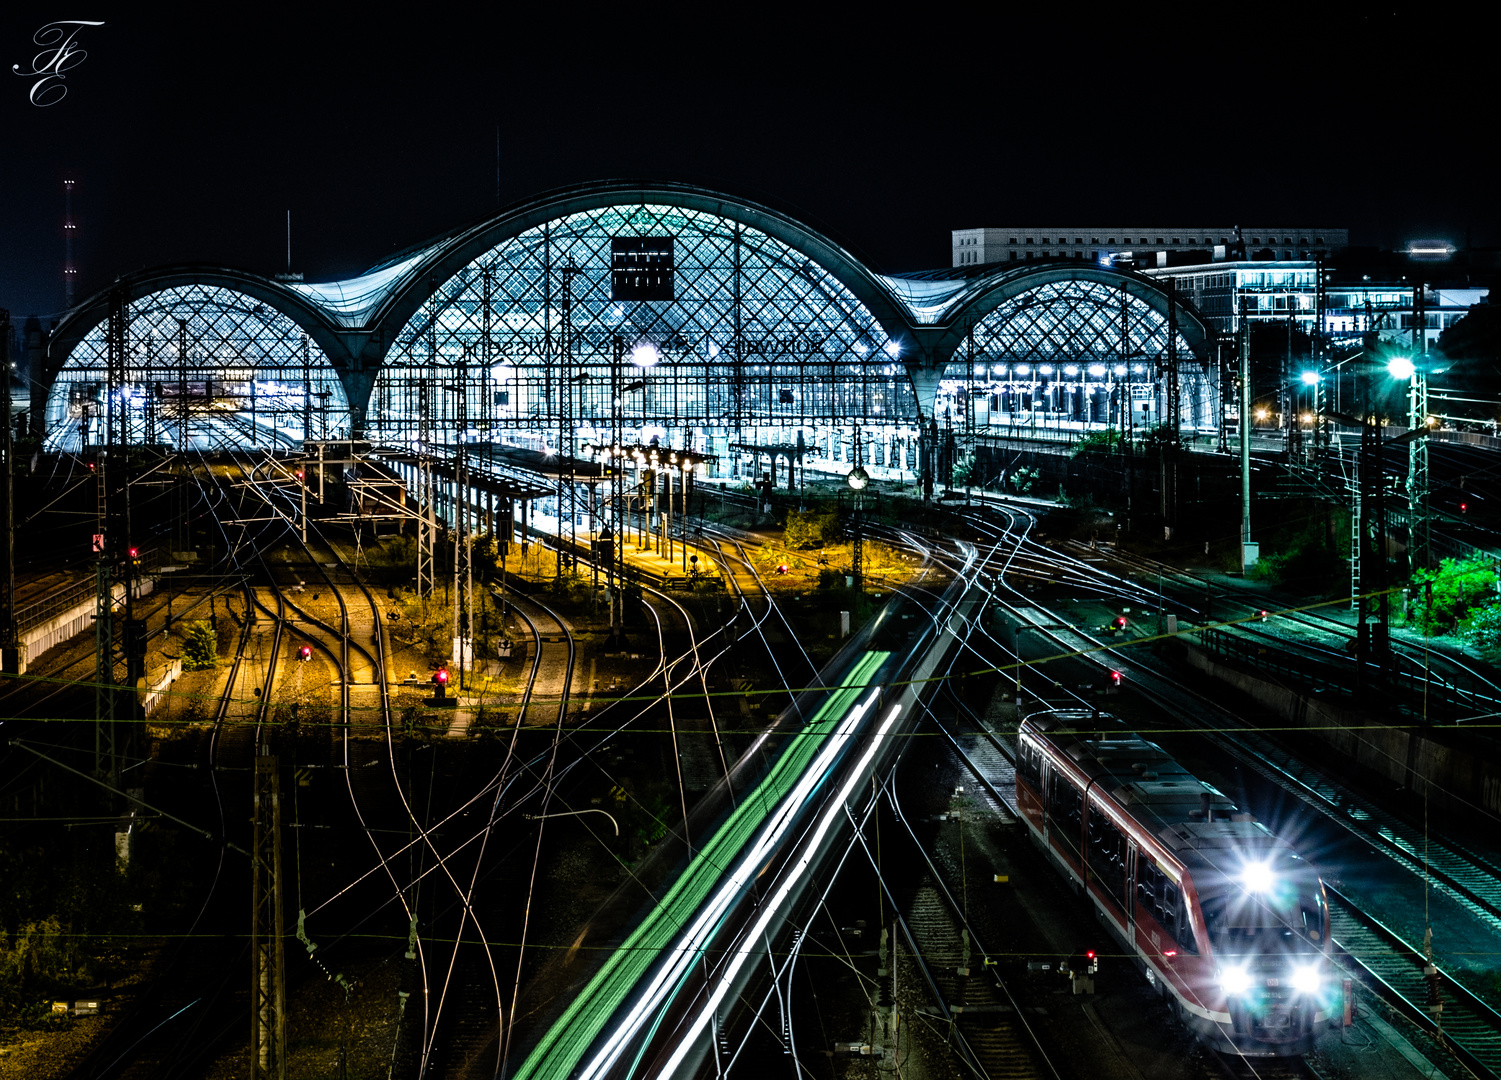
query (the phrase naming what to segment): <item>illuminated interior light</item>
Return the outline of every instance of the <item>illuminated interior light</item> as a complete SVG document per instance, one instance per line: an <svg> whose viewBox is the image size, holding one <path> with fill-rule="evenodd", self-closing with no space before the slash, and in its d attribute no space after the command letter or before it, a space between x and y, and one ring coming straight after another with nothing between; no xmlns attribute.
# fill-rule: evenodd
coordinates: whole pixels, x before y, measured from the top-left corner
<svg viewBox="0 0 1501 1080"><path fill-rule="evenodd" d="M1104 377L1107 373L1107 369L1105 365L1101 364L1091 364L1088 369L1088 373L1091 377L1100 378Z"/></svg>

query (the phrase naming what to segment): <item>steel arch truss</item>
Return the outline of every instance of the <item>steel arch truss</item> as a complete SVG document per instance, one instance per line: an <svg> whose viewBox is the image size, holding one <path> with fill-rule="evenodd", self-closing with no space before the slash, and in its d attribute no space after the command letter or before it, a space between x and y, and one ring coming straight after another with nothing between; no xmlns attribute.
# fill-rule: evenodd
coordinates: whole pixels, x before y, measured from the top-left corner
<svg viewBox="0 0 1501 1080"><path fill-rule="evenodd" d="M899 349L864 305L832 274L780 240L727 218L687 208L648 204L606 206L561 217L506 239L433 288L429 299L396 335L375 386L366 426L373 438L410 443L418 432L419 384L452 386L429 394L434 436L442 440L457 414L455 378L462 369L471 435L498 430L533 437L539 449L607 433L613 418L612 374L618 354L625 357L620 407L625 439L686 446L712 433L750 439L782 439L773 430L876 415L916 417L912 386L897 358ZM674 299L619 302L611 298L611 240L618 237L672 237ZM657 360L651 367L632 366L631 357ZM559 418L571 418L573 433L560 430Z"/></svg>
<svg viewBox="0 0 1501 1080"><path fill-rule="evenodd" d="M945 369L934 411L941 423L978 430L998 424L1037 424L1040 416L1064 422L1125 424L1160 422L1168 417L1161 384L1171 354L1176 360L1181 384L1181 423L1188 427L1213 424L1214 372L1194 356L1186 337L1178 330L1170 350L1168 318L1125 288L1087 279L1050 281L1010 297L974 324ZM1130 411L1122 412L1122 400L1133 402Z"/></svg>
<svg viewBox="0 0 1501 1080"><path fill-rule="evenodd" d="M44 437L49 450L77 451L99 444L163 444L209 450L248 445L297 446L306 438L338 438L348 433L349 411L344 388L323 350L290 318L256 297L218 286L195 284L164 288L133 300L112 298L107 318L90 329L72 350L48 393Z"/></svg>

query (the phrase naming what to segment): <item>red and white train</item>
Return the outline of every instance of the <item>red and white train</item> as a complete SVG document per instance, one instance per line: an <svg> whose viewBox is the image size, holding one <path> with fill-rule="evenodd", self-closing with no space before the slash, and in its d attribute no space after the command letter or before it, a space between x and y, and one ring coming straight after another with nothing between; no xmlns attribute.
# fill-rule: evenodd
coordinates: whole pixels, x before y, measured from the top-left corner
<svg viewBox="0 0 1501 1080"><path fill-rule="evenodd" d="M1293 1056L1308 1053L1329 1022L1336 990L1330 968L1327 902L1320 874L1287 844L1169 757L1160 747L1127 730L1117 717L1080 710L1056 710L1029 715L1019 727L1016 802L1034 842L1089 897L1103 923L1198 1038L1219 1050L1249 1056Z"/></svg>

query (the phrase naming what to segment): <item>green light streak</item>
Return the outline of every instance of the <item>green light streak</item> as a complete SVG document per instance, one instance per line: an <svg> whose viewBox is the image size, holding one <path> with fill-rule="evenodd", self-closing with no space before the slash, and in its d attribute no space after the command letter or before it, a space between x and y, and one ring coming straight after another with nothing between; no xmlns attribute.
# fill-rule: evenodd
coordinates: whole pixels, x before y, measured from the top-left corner
<svg viewBox="0 0 1501 1080"><path fill-rule="evenodd" d="M752 793L741 802L622 945L613 952L533 1050L515 1076L519 1080L547 1077L566 1078L640 979L678 935L768 815L797 783L807 766L863 690L867 679L889 656L889 652L870 652L861 660L801 731L789 742L769 772Z"/></svg>

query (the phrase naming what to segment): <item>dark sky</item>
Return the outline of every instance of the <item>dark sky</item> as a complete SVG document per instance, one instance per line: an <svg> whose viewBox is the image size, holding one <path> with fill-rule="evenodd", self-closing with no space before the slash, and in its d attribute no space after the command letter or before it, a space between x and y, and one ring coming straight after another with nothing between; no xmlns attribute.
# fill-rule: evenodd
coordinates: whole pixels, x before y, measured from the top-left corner
<svg viewBox="0 0 1501 1080"><path fill-rule="evenodd" d="M1220 5L1186 23L1164 9L1127 5L1118 21L1100 24L1089 5L1041 5L1059 18L1019 20L1008 6L904 5L893 22L870 6L780 6L544 5L522 22L500 19L512 5L487 5L480 14L403 4L401 19L373 15L374 7L242 5L40 4L25 0L0 14L0 305L23 317L61 308L62 177L74 175L80 299L123 272L174 262L210 262L269 272L285 268L285 212L292 210L293 267L314 281L354 275L391 252L497 207L496 132L500 128L500 199L506 203L563 184L602 178L679 179L770 202L831 233L886 272L947 265L949 229L990 224L1108 223L1348 225L1355 243L1394 245L1418 236L1501 244L1494 188L1495 58L1484 53L1489 32L1431 8L1308 15L1305 6ZM56 17L104 20L77 37L88 56L67 74L65 99L42 109L27 100L32 84L33 33Z"/></svg>

